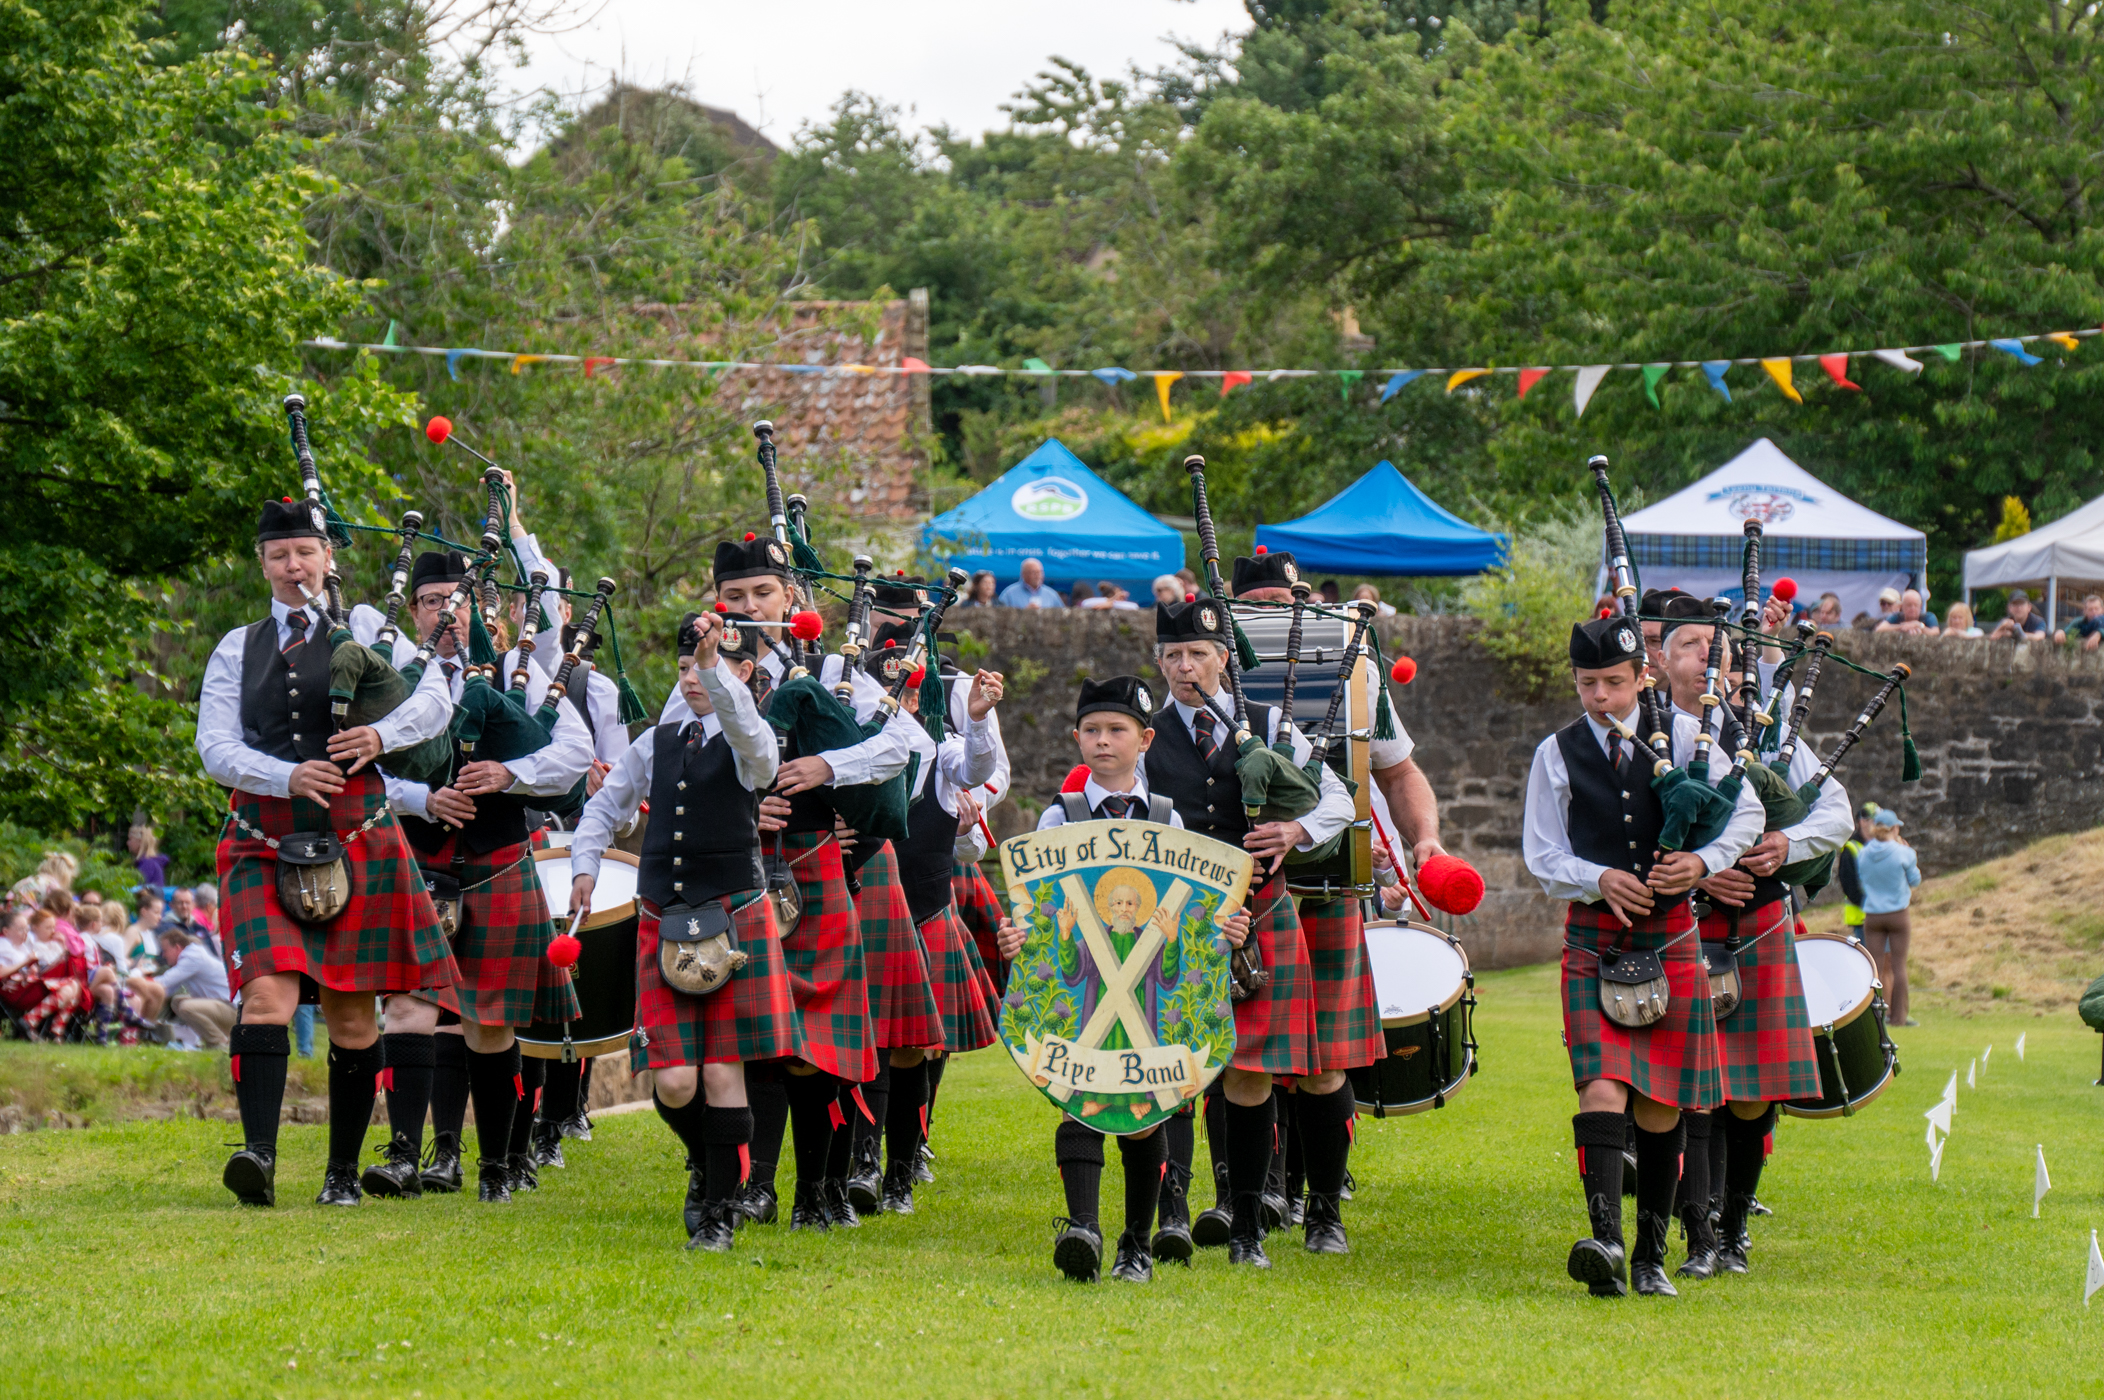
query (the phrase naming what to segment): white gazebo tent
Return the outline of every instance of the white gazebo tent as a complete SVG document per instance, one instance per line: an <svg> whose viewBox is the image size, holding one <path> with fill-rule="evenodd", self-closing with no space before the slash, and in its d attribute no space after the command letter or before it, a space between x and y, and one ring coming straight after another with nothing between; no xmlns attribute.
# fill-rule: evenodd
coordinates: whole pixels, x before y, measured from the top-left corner
<svg viewBox="0 0 2104 1400"><path fill-rule="evenodd" d="M1969 604L1974 590L2042 586L2045 596L2044 614L2049 626L2059 626L2060 585L2064 582L2091 591L2104 592L2104 497L2099 497L2057 521L1997 545L1965 553L1963 572L1965 595Z"/></svg>
<svg viewBox="0 0 2104 1400"><path fill-rule="evenodd" d="M1762 577L1767 583L1787 574L1798 585L1800 604L1809 607L1826 591L1839 596L1844 620L1866 611L1877 614L1877 596L1883 588L1921 587L1926 575L1926 537L1922 532L1882 516L1837 491L1792 462L1770 439L1762 438L1701 480L1623 520L1632 556L1647 588L1677 586L1700 597L1741 597L1744 522L1755 518L1763 526Z"/></svg>

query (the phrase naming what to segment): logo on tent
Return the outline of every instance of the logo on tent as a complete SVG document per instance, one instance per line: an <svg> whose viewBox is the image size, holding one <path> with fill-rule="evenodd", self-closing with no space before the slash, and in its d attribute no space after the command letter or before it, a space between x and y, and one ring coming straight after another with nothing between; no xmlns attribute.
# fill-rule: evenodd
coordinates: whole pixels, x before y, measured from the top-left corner
<svg viewBox="0 0 2104 1400"><path fill-rule="evenodd" d="M1819 504L1816 498L1795 487L1744 484L1726 486L1708 496L1709 501L1726 500L1730 513L1743 520L1755 520L1767 525L1787 520L1794 514L1796 502L1814 506Z"/></svg>
<svg viewBox="0 0 2104 1400"><path fill-rule="evenodd" d="M1011 499L1012 508L1018 516L1041 521L1064 521L1079 517L1087 509L1088 497L1085 491L1073 482L1057 477L1043 477L1027 483L1016 490Z"/></svg>

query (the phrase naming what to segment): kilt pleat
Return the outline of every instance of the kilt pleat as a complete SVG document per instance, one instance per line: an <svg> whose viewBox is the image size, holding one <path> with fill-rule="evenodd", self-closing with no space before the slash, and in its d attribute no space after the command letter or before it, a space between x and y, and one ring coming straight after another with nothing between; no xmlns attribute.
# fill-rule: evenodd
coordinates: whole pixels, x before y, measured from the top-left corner
<svg viewBox="0 0 2104 1400"><path fill-rule="evenodd" d="M802 1048L796 1056L821 1070L860 1084L872 1080L877 1072L864 957L855 904L848 891L839 843L827 832L783 833L781 847L792 864L804 910L797 929L780 939L798 1018Z"/></svg>
<svg viewBox="0 0 2104 1400"><path fill-rule="evenodd" d="M979 961L984 967L989 968L998 963L998 930L1004 916L1003 904L992 883L977 864L968 864L959 861L953 872L953 893L955 910L974 943Z"/></svg>
<svg viewBox="0 0 2104 1400"><path fill-rule="evenodd" d="M1253 921L1250 936L1256 940L1270 981L1257 994L1233 1005L1236 1024L1236 1048L1229 1064L1241 1070L1300 1076L1316 1072L1317 1060L1315 998L1309 956L1292 897L1287 893L1283 876L1274 876L1248 899Z"/></svg>
<svg viewBox="0 0 2104 1400"><path fill-rule="evenodd" d="M800 1056L805 1053L788 971L769 900L761 896L734 911L735 937L749 961L723 986L704 996L687 995L666 985L659 970L657 910L646 902L640 903L637 942L637 1019L642 1035L631 1039L631 1071Z"/></svg>
<svg viewBox="0 0 2104 1400"><path fill-rule="evenodd" d="M1312 973L1316 1023L1316 1064L1319 1071L1345 1070L1379 1063L1387 1052L1366 945L1361 906L1356 899L1301 900L1298 913Z"/></svg>
<svg viewBox="0 0 2104 1400"><path fill-rule="evenodd" d="M1659 950L1670 940L1693 927L1693 915L1684 903L1662 914L1637 918L1632 929L1623 930L1611 911L1573 903L1567 915L1561 978L1566 1043L1576 1087L1598 1078L1621 1082L1656 1102L1687 1110L1706 1111L1724 1102L1707 974L1694 936L1682 938L1660 953L1671 995L1665 1017L1649 1027L1633 1030L1609 1020L1600 1009L1597 980L1599 947Z"/></svg>
<svg viewBox="0 0 2104 1400"><path fill-rule="evenodd" d="M1743 941L1737 955L1742 1000L1736 1011L1718 1023L1718 1042L1725 1099L1740 1102L1775 1102L1798 1098L1818 1098L1822 1091L1815 1046L1795 953L1794 920L1781 900L1737 914L1742 941L1772 929L1756 941ZM1722 943L1732 930L1731 911L1720 907L1702 921L1702 940Z"/></svg>
<svg viewBox="0 0 2104 1400"><path fill-rule="evenodd" d="M976 1050L992 1043L998 1035L991 1000L992 984L979 961L971 936L950 905L921 924L920 933L933 965L933 986L939 1007L945 1048L952 1053Z"/></svg>
<svg viewBox="0 0 2104 1400"><path fill-rule="evenodd" d="M529 842L521 842L478 855L468 852L456 868L454 839L437 850L423 858L428 870L457 876L462 888L459 924L453 938L453 953L460 972L456 986L462 1020L489 1026L525 1026L534 1021L568 1021L580 1014L569 970L555 966L545 955L555 933Z"/></svg>
<svg viewBox="0 0 2104 1400"><path fill-rule="evenodd" d="M237 992L250 979L295 972L323 987L342 992L413 993L450 1011L459 1010L453 987L459 974L411 851L394 816L387 814L345 848L352 895L346 909L327 925L307 926L288 917L277 896L277 861L271 848L227 821L216 850L223 937L230 987ZM349 777L345 788L326 806L299 798L281 798L236 792L230 812L276 840L298 831L333 830L344 839L386 807L384 780L370 768Z"/></svg>
<svg viewBox="0 0 2104 1400"><path fill-rule="evenodd" d="M876 1046L882 1048L941 1048L944 1026L932 984L932 956L912 918L893 846L885 841L860 869L860 889L855 902L868 984L868 997Z"/></svg>

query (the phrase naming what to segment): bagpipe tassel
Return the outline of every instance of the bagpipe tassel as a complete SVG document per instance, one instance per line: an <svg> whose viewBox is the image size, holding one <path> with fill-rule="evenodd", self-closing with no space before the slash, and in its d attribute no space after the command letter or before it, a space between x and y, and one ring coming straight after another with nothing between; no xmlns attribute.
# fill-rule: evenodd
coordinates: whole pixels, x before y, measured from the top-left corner
<svg viewBox="0 0 2104 1400"><path fill-rule="evenodd" d="M1901 782L1908 783L1919 781L1922 775L1921 761L1908 722L1906 693L1903 685L1899 692L1903 764Z"/></svg>
<svg viewBox="0 0 2104 1400"><path fill-rule="evenodd" d="M607 607L606 612L608 623L608 640L613 656L618 699L619 720L624 726L647 720L651 714L645 708L626 674L618 637L618 628L613 608Z"/></svg>
<svg viewBox="0 0 2104 1400"><path fill-rule="evenodd" d="M1379 693L1372 738L1376 740L1392 740L1398 737L1396 724L1391 702L1387 688L1385 684L1378 686Z"/></svg>

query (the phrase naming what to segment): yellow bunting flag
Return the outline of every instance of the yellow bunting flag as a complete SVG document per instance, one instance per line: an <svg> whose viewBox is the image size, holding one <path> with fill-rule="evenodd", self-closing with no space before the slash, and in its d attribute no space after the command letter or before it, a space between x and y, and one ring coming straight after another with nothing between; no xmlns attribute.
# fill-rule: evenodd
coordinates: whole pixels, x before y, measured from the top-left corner
<svg viewBox="0 0 2104 1400"><path fill-rule="evenodd" d="M2072 334L2064 332L2049 333L2046 338L2070 351L2079 350L2079 342Z"/></svg>
<svg viewBox="0 0 2104 1400"><path fill-rule="evenodd" d="M1491 370L1484 368L1469 368L1455 371L1448 377L1445 391L1450 394L1460 385L1489 374Z"/></svg>
<svg viewBox="0 0 2104 1400"><path fill-rule="evenodd" d="M1165 422L1170 421L1171 415L1169 402L1170 386L1176 381L1184 377L1182 372L1161 372L1153 375L1162 414Z"/></svg>
<svg viewBox="0 0 2104 1400"><path fill-rule="evenodd" d="M1771 377L1785 396L1793 402L1802 404L1802 397L1792 384L1792 361L1786 357L1762 359L1761 366Z"/></svg>
<svg viewBox="0 0 2104 1400"><path fill-rule="evenodd" d="M515 375L519 373L522 366L528 364L541 362L545 360L546 356L535 354L518 354L513 357L511 365L511 373Z"/></svg>

